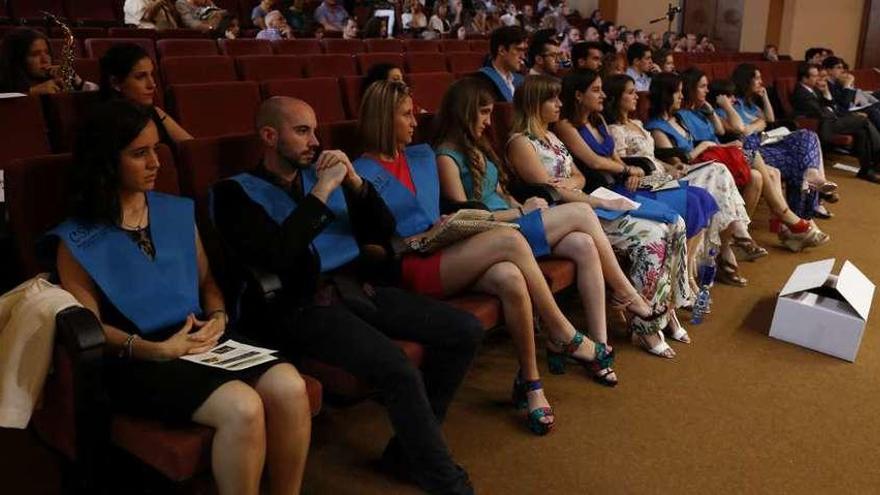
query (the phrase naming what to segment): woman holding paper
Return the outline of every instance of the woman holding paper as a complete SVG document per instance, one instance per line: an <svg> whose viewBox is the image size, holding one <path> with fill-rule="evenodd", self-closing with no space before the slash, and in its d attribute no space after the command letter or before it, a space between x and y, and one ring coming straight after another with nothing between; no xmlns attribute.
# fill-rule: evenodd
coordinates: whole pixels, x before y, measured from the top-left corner
<svg viewBox="0 0 880 495"><path fill-rule="evenodd" d="M631 294L630 299L640 298L618 263L597 218L587 203L570 203L549 207L544 199L533 197L521 204L508 193L509 175L495 164L501 162L493 150L484 132L489 125L494 101L492 95L483 82L474 78L464 78L455 82L445 93L438 117L439 125L436 142L437 163L442 197L453 202L479 201L492 211L496 220L518 223L536 258L549 255L570 259L577 265L576 277L591 338L598 342L607 342L607 326L605 310L605 282L603 278L603 266L607 265L605 276L615 294ZM558 343L550 342L547 351L551 372L564 373L565 357ZM617 208L613 201L596 200L601 205ZM616 296L623 301L627 297Z"/></svg>
<svg viewBox="0 0 880 495"><path fill-rule="evenodd" d="M603 268L610 267L614 252L625 254L629 262L629 279L655 312L650 316L635 315L629 320L634 337L645 350L660 357L671 358L675 356L674 350L665 342L664 331L669 332L674 339L686 343L691 340L675 316L674 308L689 305L692 297L686 261L687 253L684 221L676 215L667 218L667 223L637 217L624 212L607 209L607 203L583 192L585 181L583 174L574 165L574 161L565 144L548 127L559 120L561 104L559 97L561 88L557 79L544 76L528 76L515 95L516 115L513 128L514 133L507 144L507 157L513 172L524 181L549 184L557 188L565 203L586 203L598 209L606 239L594 239L602 256ZM662 218L669 210L647 199L644 206L651 202L653 212ZM606 278L614 272L610 269L603 269Z"/></svg>
<svg viewBox="0 0 880 495"><path fill-rule="evenodd" d="M160 137L148 111L128 101L114 100L99 106L80 132L74 154L73 216L49 232L40 247L54 264L61 284L101 320L106 338L106 384L114 406L128 413L178 423L191 421L214 428L212 451L212 471L221 494L257 494L265 460L267 464L272 493L299 493L310 439L310 411L304 381L293 366L276 360L237 371L214 368L179 358L209 351L222 341L228 324L222 294L213 279L196 226L192 200L153 192L160 166L156 152Z"/></svg>
<svg viewBox="0 0 880 495"><path fill-rule="evenodd" d="M514 380L513 400L517 408L528 409L528 425L533 432L540 435L548 433L556 422L553 412L544 394L535 356L533 305L551 338L560 343L566 354L588 366L596 380L609 386L617 383L613 368L613 350L603 342L594 342L575 329L559 308L525 238L513 229L499 228L476 234L426 256L415 253L404 254L402 262L401 275L403 287L423 294L442 297L468 290L476 290L498 296L502 303L506 325L517 349L520 368ZM394 217L396 234L407 242L425 235L443 222L439 212L440 192L435 154L427 144L410 146L416 125L409 89L402 83L378 81L368 88L363 98L360 113L359 129L365 153L353 163L359 175L373 185ZM650 315L648 305L635 303L633 309Z"/></svg>
<svg viewBox="0 0 880 495"><path fill-rule="evenodd" d="M616 154L621 157L644 157L649 159L655 167L656 173L668 173L674 178L686 179L690 185L701 187L710 193L717 203L719 209L706 229L706 243L718 251L722 269L719 273L719 280L736 286L745 286L747 281L738 274L736 259L731 246L739 247L749 261L768 255L767 251L755 243L748 231L750 220L745 208L745 203L737 188L732 176L725 166L719 163L711 163L689 171L683 166L666 163L657 159L654 150L654 141L650 133L643 127L641 122L629 117L636 111L638 98L632 78L626 75L615 75L604 81L603 88L606 95L605 116L614 141Z"/></svg>

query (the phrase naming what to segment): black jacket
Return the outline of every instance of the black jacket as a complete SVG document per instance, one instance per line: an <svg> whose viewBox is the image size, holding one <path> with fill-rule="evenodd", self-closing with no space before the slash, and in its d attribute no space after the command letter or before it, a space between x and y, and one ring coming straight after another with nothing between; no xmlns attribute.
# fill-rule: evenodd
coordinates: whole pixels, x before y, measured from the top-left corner
<svg viewBox="0 0 880 495"><path fill-rule="evenodd" d="M791 102L795 115L823 120L836 120L839 116L836 110L834 99L827 99L822 95L814 91L809 90L798 82L791 96Z"/></svg>

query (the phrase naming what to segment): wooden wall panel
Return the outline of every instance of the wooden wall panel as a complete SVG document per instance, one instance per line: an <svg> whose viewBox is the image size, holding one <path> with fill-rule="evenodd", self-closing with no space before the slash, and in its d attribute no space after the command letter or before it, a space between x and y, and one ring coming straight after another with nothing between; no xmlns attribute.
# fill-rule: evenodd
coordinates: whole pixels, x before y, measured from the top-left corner
<svg viewBox="0 0 880 495"><path fill-rule="evenodd" d="M689 0L684 3L684 23L683 30L688 33L705 33L711 37L720 51L739 51L744 9L744 0Z"/></svg>
<svg viewBox="0 0 880 495"><path fill-rule="evenodd" d="M860 48L858 58L858 66L863 68L872 67L880 67L880 34L880 0L867 0L864 12L864 24L862 30Z"/></svg>

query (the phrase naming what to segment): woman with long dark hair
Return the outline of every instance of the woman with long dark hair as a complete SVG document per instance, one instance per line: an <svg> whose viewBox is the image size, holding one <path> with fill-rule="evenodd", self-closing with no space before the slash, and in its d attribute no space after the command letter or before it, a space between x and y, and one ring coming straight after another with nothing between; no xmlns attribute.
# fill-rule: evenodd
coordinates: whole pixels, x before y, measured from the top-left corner
<svg viewBox="0 0 880 495"><path fill-rule="evenodd" d="M535 357L533 306L544 323L551 339L562 344L559 349L570 357L599 370L610 368L613 362L613 351L603 343L595 343L576 330L558 307L525 238L513 229L494 229L465 239L427 256L412 253L403 256L401 266L402 286L426 295L441 297L472 289L496 295L501 299L507 328L512 336L517 350L520 369L515 378L513 390L514 403L519 408L528 409L528 425L534 433L544 435L554 426L555 418L544 393ZM372 84L364 96L360 112L359 130L366 153L353 163L359 175L374 185L395 219L397 234L406 244L423 236L442 222L439 211L440 195L435 154L428 144L410 146L416 125L411 97L405 84L380 81Z"/></svg>
<svg viewBox="0 0 880 495"><path fill-rule="evenodd" d="M205 352L225 340L228 321L223 297L213 278L195 222L193 201L153 191L161 165L157 160L158 130L143 106L117 100L101 104L81 129L74 152L71 217L48 233L42 246L53 264L62 286L101 320L106 340L105 380L113 406L128 413L175 423L192 421L215 429L212 442L212 469L220 494L257 494L265 460L273 493L299 493L310 439L310 414L304 381L292 365L273 361L238 371L214 368L179 358Z"/></svg>
<svg viewBox="0 0 880 495"><path fill-rule="evenodd" d="M716 133L723 133L723 129L714 112L699 113L713 123L711 128L694 125L699 122L707 122L700 118L688 119L689 112L681 112L683 103L682 81L679 76L672 74L658 74L651 81L651 117L645 127L650 130L658 148L665 149L676 148L689 163L704 160L716 160L726 165L740 186L747 184L759 174L762 186L761 191L776 218L783 224L778 234L781 242L787 248L795 252L826 243L831 238L811 222L796 215L786 204L782 190L781 179L779 171L766 165L760 153L755 153L747 157L743 154L740 142L732 142L724 145L720 144ZM755 171L748 170L750 165Z"/></svg>
<svg viewBox="0 0 880 495"><path fill-rule="evenodd" d="M618 75L607 80L602 84L607 97L605 103L605 114L617 154L622 157L647 157L654 166L654 173L666 173L677 179L681 178L687 180L689 185L701 187L709 192L715 200L719 208L706 229L706 242L719 253L720 258L733 265L733 270L723 265L718 277L721 281L743 287L747 281L736 274L736 258L732 250L733 245L744 252L746 259L753 260L767 255L767 251L756 244L748 232L749 218L745 208L745 203L737 188L733 178L725 166L718 163L712 163L686 173L680 166L664 162L655 157L655 141L639 120L629 117L636 112L639 97L635 90L634 82L628 75Z"/></svg>
<svg viewBox="0 0 880 495"><path fill-rule="evenodd" d="M34 95L63 92L63 84L60 66L53 64L53 55L46 34L32 29L22 27L9 32L3 38L0 50L0 92L15 92ZM73 89L77 91L93 91L98 89L94 83L85 81L78 75L74 74Z"/></svg>
<svg viewBox="0 0 880 495"><path fill-rule="evenodd" d="M101 79L101 99L123 99L144 107L149 113L159 133L160 141L172 147L182 141L194 139L192 135L183 128L169 115L162 109L154 104L157 88L154 63L148 53L139 45L131 43L118 43L110 47L100 59Z"/></svg>
<svg viewBox="0 0 880 495"><path fill-rule="evenodd" d="M664 209L660 214L669 224L634 216L627 209L584 193L586 179L576 166L569 148L549 127L559 121L561 104L559 97L561 86L558 79L547 76L529 76L515 94L516 113L511 137L507 144L507 158L512 170L521 180L555 186L563 202L584 203L603 212L602 229L607 236L592 235L597 246L605 275L611 286L620 269L614 253L622 255L629 261L628 279L638 292L638 296L618 294L611 296L617 309L627 309L631 314L629 320L634 340L651 354L665 358L674 358L675 352L665 341L664 330L675 340L687 343L691 340L674 315L674 308L689 305L692 297L686 261L687 255L684 223L679 216ZM645 311L629 305L637 301L647 301L650 310Z"/></svg>

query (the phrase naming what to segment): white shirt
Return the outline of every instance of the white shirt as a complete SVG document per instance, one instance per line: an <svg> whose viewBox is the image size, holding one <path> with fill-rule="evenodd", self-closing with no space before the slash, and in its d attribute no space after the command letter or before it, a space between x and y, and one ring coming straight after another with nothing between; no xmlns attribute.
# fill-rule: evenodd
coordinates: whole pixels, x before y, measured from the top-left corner
<svg viewBox="0 0 880 495"><path fill-rule="evenodd" d="M133 25L143 29L156 29L156 25L143 19L147 8L152 2L149 0L125 0L123 9L124 13L124 23Z"/></svg>

